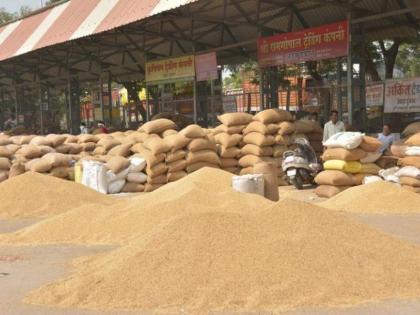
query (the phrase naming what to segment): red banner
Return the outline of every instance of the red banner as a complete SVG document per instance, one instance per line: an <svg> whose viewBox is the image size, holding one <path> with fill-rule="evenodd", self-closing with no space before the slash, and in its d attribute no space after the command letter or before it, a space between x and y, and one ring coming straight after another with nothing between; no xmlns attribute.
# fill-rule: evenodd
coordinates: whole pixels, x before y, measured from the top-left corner
<svg viewBox="0 0 420 315"><path fill-rule="evenodd" d="M337 23L325 25L319 27L311 28L296 32L276 35L271 37L261 38L258 39L258 60L261 67L285 64L290 64L308 61L327 59L337 57L346 56L348 51L348 21L343 21Z"/></svg>

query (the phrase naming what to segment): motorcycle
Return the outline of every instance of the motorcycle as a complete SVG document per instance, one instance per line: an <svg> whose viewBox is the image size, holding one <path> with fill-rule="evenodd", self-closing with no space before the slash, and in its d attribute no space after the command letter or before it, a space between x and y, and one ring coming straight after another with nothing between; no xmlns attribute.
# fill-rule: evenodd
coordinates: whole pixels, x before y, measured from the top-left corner
<svg viewBox="0 0 420 315"><path fill-rule="evenodd" d="M303 138L297 138L294 143L297 145L296 149L287 151L283 155L282 169L285 173L286 178L289 183L295 186L299 190L303 189L304 185L308 184L313 185L315 176L321 171L322 165L320 164L314 151L307 140Z"/></svg>

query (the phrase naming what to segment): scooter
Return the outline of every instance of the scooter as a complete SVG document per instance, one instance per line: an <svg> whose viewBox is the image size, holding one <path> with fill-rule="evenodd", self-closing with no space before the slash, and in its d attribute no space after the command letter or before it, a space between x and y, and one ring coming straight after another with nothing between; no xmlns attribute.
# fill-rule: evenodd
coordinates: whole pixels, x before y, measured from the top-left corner
<svg viewBox="0 0 420 315"><path fill-rule="evenodd" d="M298 146L295 150L291 150L284 152L283 157L282 168L285 173L286 178L289 183L295 186L299 190L303 189L304 185L308 184L313 185L315 176L322 170L322 165L320 164L314 151L307 140L303 138L297 138L294 143Z"/></svg>

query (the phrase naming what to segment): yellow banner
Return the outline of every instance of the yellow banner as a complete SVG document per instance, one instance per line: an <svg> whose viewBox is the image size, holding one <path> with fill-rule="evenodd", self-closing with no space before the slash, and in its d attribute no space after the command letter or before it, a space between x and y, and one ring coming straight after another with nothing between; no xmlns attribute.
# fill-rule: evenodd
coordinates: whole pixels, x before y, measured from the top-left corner
<svg viewBox="0 0 420 315"><path fill-rule="evenodd" d="M189 55L180 57L162 60L152 61L146 63L146 82L166 81L192 77L196 76L195 75L195 70L194 55Z"/></svg>

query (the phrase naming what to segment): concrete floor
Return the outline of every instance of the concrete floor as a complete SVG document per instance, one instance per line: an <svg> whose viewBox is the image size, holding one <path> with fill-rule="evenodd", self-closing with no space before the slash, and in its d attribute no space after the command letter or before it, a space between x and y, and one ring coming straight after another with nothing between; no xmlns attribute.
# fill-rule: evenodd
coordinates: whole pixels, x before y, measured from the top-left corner
<svg viewBox="0 0 420 315"><path fill-rule="evenodd" d="M24 304L22 300L28 292L47 283L64 276L71 272L70 263L73 258L109 250L111 247L86 247L64 246L54 246L24 247L0 247L0 315L94 315L139 314L139 312L128 312L118 311L112 312L76 310L72 309L53 309ZM395 300L377 304L366 304L344 309L317 309L299 310L287 314L292 315L420 315L420 301L399 301ZM420 215L373 215L349 214L349 216L394 236L420 245ZM292 187L280 188L280 197L287 197L315 203L322 200L316 197L311 189L297 192ZM17 230L36 222L36 220L17 220L0 220L0 233L5 233ZM212 315L222 315L224 313L212 313Z"/></svg>

